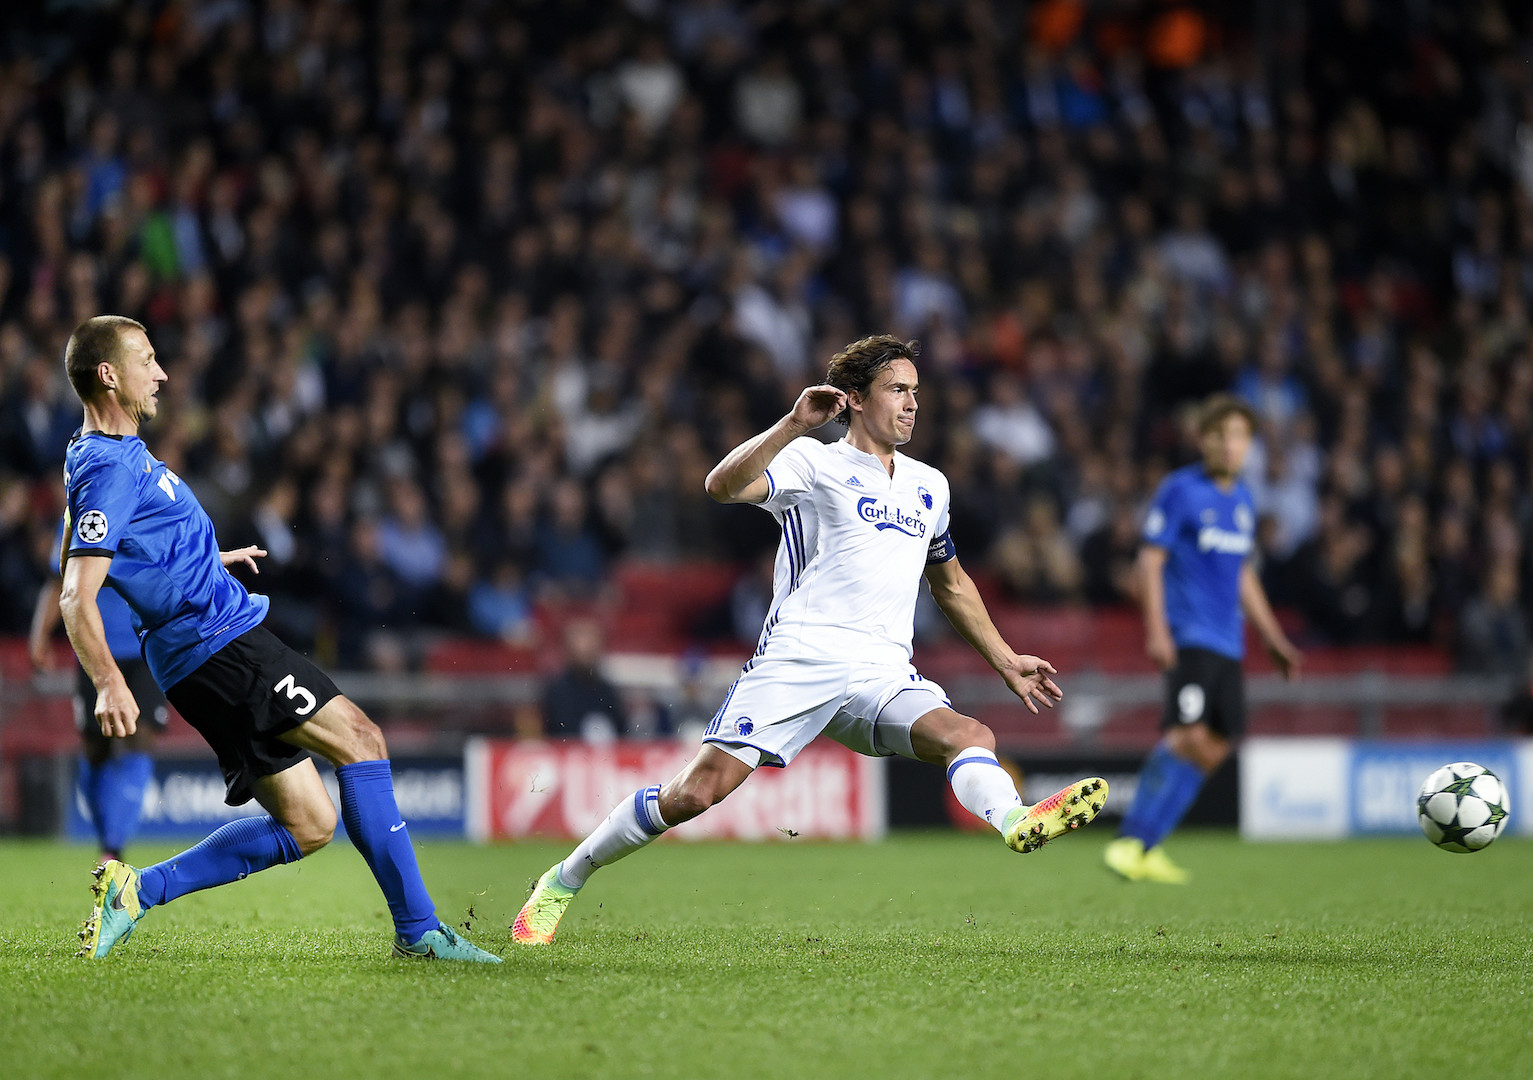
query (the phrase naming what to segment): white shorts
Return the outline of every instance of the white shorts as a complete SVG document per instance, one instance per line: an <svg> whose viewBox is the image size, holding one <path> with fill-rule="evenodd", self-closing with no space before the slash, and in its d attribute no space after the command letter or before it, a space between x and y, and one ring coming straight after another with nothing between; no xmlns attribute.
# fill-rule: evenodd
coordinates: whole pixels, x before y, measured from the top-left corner
<svg viewBox="0 0 1533 1080"><path fill-rule="evenodd" d="M912 756L910 728L925 714L952 705L941 686L923 677L911 666L896 667L790 659L759 658L752 661L733 684L703 737L750 766L784 767L820 733L865 756Z"/></svg>

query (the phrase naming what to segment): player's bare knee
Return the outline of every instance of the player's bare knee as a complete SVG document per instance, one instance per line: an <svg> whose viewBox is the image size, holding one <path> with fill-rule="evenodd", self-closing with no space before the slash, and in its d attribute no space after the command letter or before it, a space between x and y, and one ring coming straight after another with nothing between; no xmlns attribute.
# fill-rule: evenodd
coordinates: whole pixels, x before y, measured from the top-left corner
<svg viewBox="0 0 1533 1080"><path fill-rule="evenodd" d="M986 725L970 717L955 713L956 720L953 743L954 752L969 748L979 748L994 752L997 744L993 731Z"/></svg>
<svg viewBox="0 0 1533 1080"><path fill-rule="evenodd" d="M1206 773L1211 772L1224 762L1230 752L1230 745L1227 739L1201 724L1170 728L1166 736L1166 744L1175 755L1193 763Z"/></svg>
<svg viewBox="0 0 1533 1080"><path fill-rule="evenodd" d="M333 837L337 821L334 807L327 799L314 801L312 805L306 805L292 815L292 819L284 823L304 856L312 854L327 845Z"/></svg>
<svg viewBox="0 0 1533 1080"><path fill-rule="evenodd" d="M1197 762L1205 772L1211 772L1219 767L1228 757L1231 751L1230 743L1220 736L1209 733L1199 744Z"/></svg>
<svg viewBox="0 0 1533 1080"><path fill-rule="evenodd" d="M381 730L361 709L348 699L341 698L342 718L340 751L346 760L341 763L382 760L388 757L386 741Z"/></svg>
<svg viewBox="0 0 1533 1080"><path fill-rule="evenodd" d="M366 756L361 760L384 760L388 758L388 750L384 736L380 728L363 714L359 710L356 731L357 744L360 751Z"/></svg>
<svg viewBox="0 0 1533 1080"><path fill-rule="evenodd" d="M667 825L673 826L699 816L718 801L714 787L707 778L689 777L669 785L661 794L661 813Z"/></svg>
<svg viewBox="0 0 1533 1080"><path fill-rule="evenodd" d="M922 717L911 730L912 746L918 759L946 765L964 750L978 748L993 752L996 746L994 734L987 726L973 718L949 709L941 709Z"/></svg>

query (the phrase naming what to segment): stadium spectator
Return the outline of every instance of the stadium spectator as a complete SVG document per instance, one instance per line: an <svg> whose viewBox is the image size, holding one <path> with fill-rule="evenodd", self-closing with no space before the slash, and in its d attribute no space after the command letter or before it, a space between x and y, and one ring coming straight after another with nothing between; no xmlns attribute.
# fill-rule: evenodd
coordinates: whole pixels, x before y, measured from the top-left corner
<svg viewBox="0 0 1533 1080"><path fill-rule="evenodd" d="M592 618L581 617L570 620L563 633L564 667L546 683L542 699L543 734L551 737L580 738L590 742L606 742L626 733L628 726L622 695L598 670L605 645L600 624Z"/></svg>
<svg viewBox="0 0 1533 1080"><path fill-rule="evenodd" d="M1481 591L1468 602L1462 612L1458 648L1460 667L1469 672L1516 677L1522 670L1530 653L1530 635L1529 622L1520 604L1517 565L1509 559L1501 559L1490 568Z"/></svg>
<svg viewBox="0 0 1533 1080"><path fill-rule="evenodd" d="M18 633L44 577L64 442L76 422L55 358L81 313L115 310L146 323L170 373L162 421L144 432L161 458L189 479L223 533L269 526L273 485L292 491L295 561L267 582L278 608L308 604L312 636L363 660L357 599L404 639L454 627L501 633L469 610L476 586L520 576L538 604L599 591L616 557L752 559L772 534L716 514L700 490L707 464L818 372L830 342L891 328L922 337L923 407L944 415L941 443L920 450L953 481L953 531L972 570L1015 568L1031 499L1044 491L1064 524L1049 563L1084 565L1063 596L1122 597L1115 570L1094 566L1167 469L1195 457L1182 409L1218 389L1245 394L1265 421L1249 472L1264 515L1273 603L1309 614L1309 636L1345 641L1460 640L1464 605L1488 595L1508 529L1527 534L1533 454L1533 362L1527 346L1533 287L1533 185L1526 147L1529 13L1514 4L1312 5L1296 20L1304 62L1283 63L1245 9L1152 4L896 5L872 25L853 6L777 5L744 0L621 6L575 21L549 0L485 14L463 0L406 0L371 13L319 3L225 4L206 18L157 1L36 13L0 58L0 624ZM1523 544L1520 609L1526 619L1533 581Z"/></svg>

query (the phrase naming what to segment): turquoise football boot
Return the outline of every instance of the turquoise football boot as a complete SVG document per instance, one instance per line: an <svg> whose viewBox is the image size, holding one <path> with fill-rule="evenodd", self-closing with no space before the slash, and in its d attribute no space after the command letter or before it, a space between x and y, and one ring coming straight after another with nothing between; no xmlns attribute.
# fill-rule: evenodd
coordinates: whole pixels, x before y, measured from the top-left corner
<svg viewBox="0 0 1533 1080"><path fill-rule="evenodd" d="M95 881L91 888L94 906L79 935L82 945L77 955L93 959L105 957L117 944L127 939L148 910L141 902L139 895L139 870L117 860L107 860L93 871Z"/></svg>
<svg viewBox="0 0 1533 1080"><path fill-rule="evenodd" d="M428 931L413 943L406 943L401 936L396 935L393 946L394 955L403 958L453 960L479 963L498 964L503 962L501 958L482 949L462 938L450 927L440 922L436 929Z"/></svg>

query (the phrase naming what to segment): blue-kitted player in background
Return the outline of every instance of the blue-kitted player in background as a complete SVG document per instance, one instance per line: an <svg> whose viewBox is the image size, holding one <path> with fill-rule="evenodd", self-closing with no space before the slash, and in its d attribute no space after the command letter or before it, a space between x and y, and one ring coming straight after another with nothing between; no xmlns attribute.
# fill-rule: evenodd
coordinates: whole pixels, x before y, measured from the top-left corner
<svg viewBox="0 0 1533 1080"><path fill-rule="evenodd" d="M108 644L97 597L107 583L127 600L149 670L172 704L215 750L234 806L256 799L268 814L230 822L187 851L142 870L112 859L97 869L92 912L81 935L84 956L103 957L155 906L310 854L330 842L336 822L336 811L307 751L319 754L335 765L346 829L385 895L394 923L394 953L399 956L500 962L438 921L397 806L383 733L315 665L262 627L268 601L250 594L226 569L259 552L219 552L213 524L190 490L137 436L139 424L157 414L157 392L166 378L142 324L121 316L98 316L77 326L66 347L65 370L84 407L84 426L70 441L65 460L66 520L61 611L73 647L96 692L95 717L104 736L119 738L134 735L140 710Z"/></svg>
<svg viewBox="0 0 1533 1080"><path fill-rule="evenodd" d="M1240 477L1254 434L1254 412L1238 398L1217 394L1203 405L1197 419L1202 462L1173 471L1158 488L1145 521L1139 567L1148 656L1167 674L1163 735L1141 769L1136 793L1116 838L1105 850L1106 865L1127 880L1184 883L1188 874L1167 857L1161 845L1192 806L1207 776L1223 763L1244 726L1245 704L1241 663L1244 653L1244 617L1249 617L1285 678L1295 678L1302 658L1275 619L1251 559L1255 545L1255 516L1251 493Z"/></svg>
<svg viewBox="0 0 1533 1080"><path fill-rule="evenodd" d="M143 659L129 608L115 590L107 586L96 595L108 648L139 708L140 722L138 732L122 740L107 739L95 722L96 689L83 668L77 665L73 700L76 726L82 738L82 752L77 772L76 790L97 837L102 862L120 860L124 847L133 839L140 821L145 791L153 775L152 747L155 736L165 729L168 713L165 699ZM30 629L29 654L34 671L45 671L52 667L51 640L60 620L61 577L53 576L40 588ZM62 552L65 533L61 525L57 547Z"/></svg>

